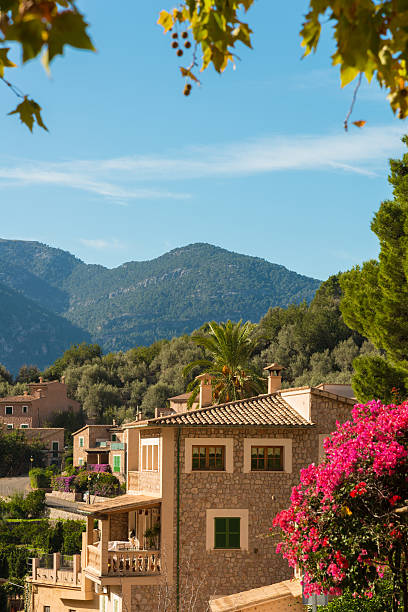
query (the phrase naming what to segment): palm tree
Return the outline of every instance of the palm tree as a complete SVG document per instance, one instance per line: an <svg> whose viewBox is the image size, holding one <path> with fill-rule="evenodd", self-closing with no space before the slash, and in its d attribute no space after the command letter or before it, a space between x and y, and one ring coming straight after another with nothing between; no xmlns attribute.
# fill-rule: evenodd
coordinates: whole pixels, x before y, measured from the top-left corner
<svg viewBox="0 0 408 612"><path fill-rule="evenodd" d="M192 340L198 345L204 347L209 354L210 358L193 361L185 368L183 373L186 377L193 369L199 367L203 373L209 374L212 380L214 403L222 403L239 399L265 392L265 379L258 375L250 365L250 361L257 344L253 337L253 326L249 321L243 324L241 319L237 324L229 321L218 324L213 321L208 324L209 334L197 334L192 336ZM195 379L188 385L187 389L192 391L189 401L189 406L192 406L199 392L201 382Z"/></svg>

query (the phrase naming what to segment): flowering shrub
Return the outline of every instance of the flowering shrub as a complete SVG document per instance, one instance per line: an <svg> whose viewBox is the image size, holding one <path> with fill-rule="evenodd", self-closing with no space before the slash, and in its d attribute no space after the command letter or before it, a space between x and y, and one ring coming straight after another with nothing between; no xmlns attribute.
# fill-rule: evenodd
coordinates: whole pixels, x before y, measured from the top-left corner
<svg viewBox="0 0 408 612"><path fill-rule="evenodd" d="M88 466L89 471L98 472L102 472L111 473L111 466L108 464L93 464Z"/></svg>
<svg viewBox="0 0 408 612"><path fill-rule="evenodd" d="M51 486L54 491L67 492L73 491L73 481L75 480L75 476L66 476L68 477L60 476L53 476L51 479Z"/></svg>
<svg viewBox="0 0 408 612"><path fill-rule="evenodd" d="M118 495L120 492L120 482L113 474L104 472L86 471L81 471L74 479L72 485L75 491L83 493L89 490L92 495L98 495L106 497L112 497Z"/></svg>
<svg viewBox="0 0 408 612"><path fill-rule="evenodd" d="M397 611L401 600L404 610L408 612L408 595L406 575L408 568L408 527L407 522L408 474L408 404L383 406L380 402L373 401L365 405L356 405L352 412L352 419L343 425L337 424L337 429L325 442L326 460L318 466L312 465L301 471L300 484L292 489L290 508L279 513L274 520L274 525L281 528L283 538L277 549L293 567L297 565L303 570L305 594L324 592L339 596L347 588L357 597L363 595L371 599L385 575L393 578L392 610Z"/></svg>

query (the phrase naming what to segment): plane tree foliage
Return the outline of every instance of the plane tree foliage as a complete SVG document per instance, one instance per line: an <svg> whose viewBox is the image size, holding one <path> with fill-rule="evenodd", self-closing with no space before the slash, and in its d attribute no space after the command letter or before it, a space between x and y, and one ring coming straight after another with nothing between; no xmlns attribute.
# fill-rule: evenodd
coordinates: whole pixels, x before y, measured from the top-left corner
<svg viewBox="0 0 408 612"><path fill-rule="evenodd" d="M331 27L335 46L331 64L340 68L340 80L342 88L356 78L360 84L363 74L370 83L374 77L380 86L387 91L390 108L402 119L408 115L408 4L407 0L310 0L305 18L300 33L304 56L316 51L323 29ZM240 45L252 48L251 37L252 31L246 16L247 11L254 5L254 0L185 0L174 9L161 11L158 22L173 38L173 45L178 56L187 55L190 61L179 69L189 83L198 82L197 69L204 71L211 65L219 73L224 71L230 63L235 64ZM179 36L190 32L195 44L187 46ZM363 122L354 122L360 127ZM188 96L191 90L184 90Z"/></svg>
<svg viewBox="0 0 408 612"><path fill-rule="evenodd" d="M317 50L323 28L331 28L335 45L331 63L340 68L340 81L342 87L356 79L358 86L363 75L370 81L374 78L387 93L391 109L401 118L408 116L408 80L407 71L408 49L408 0L310 0L300 34L305 56ZM39 104L9 81L8 72L17 66L9 54L11 46L16 45L21 49L21 65L40 56L45 69L49 71L50 63L69 46L93 51L93 44L87 32L87 24L75 0L0 0L0 78L20 100L18 106L8 114L16 114L31 131L35 124L46 130ZM190 95L192 85L199 84L198 70L204 71L211 65L219 74L236 61L240 46L252 47L251 37L252 31L246 14L253 5L255 0L183 0L175 8L161 11L158 22L172 38L172 47L184 64L179 70L186 81L183 94ZM365 122L357 121L356 125L360 126Z"/></svg>

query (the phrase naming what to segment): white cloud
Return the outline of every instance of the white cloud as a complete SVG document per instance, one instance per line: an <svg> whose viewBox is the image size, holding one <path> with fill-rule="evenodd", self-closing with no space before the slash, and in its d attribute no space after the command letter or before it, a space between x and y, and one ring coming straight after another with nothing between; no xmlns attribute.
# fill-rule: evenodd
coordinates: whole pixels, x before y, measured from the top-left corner
<svg viewBox="0 0 408 612"><path fill-rule="evenodd" d="M99 250L112 249L121 249L126 246L120 242L116 239L107 240L101 239L88 239L82 238L78 240L81 244L87 247Z"/></svg>
<svg viewBox="0 0 408 612"><path fill-rule="evenodd" d="M9 161L0 168L0 183L4 188L19 185L45 185L76 189L96 194L123 203L137 199L184 199L191 196L187 193L175 192L168 188L158 189L157 182L186 181L211 178L230 178L286 171L332 171L357 173L371 176L379 172L384 174L384 164L389 156L398 156L401 150L400 138L404 131L402 124L388 126L356 128L349 132L321 135L309 135L273 136L265 138L204 147L194 147L181 151L170 151L166 155L134 156L101 160L78 160L55 162L22 162L14 168Z"/></svg>

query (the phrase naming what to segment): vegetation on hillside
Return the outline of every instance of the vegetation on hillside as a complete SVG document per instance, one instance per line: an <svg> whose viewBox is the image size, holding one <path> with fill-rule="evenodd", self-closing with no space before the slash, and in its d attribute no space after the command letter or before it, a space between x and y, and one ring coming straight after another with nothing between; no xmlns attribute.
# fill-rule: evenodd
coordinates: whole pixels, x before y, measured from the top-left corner
<svg viewBox="0 0 408 612"><path fill-rule="evenodd" d="M99 346L82 344L71 347L44 372L45 379L59 378L64 374L70 396L81 402L84 412L80 419L93 419L97 422L120 422L134 419L138 409L151 418L154 414L154 409L165 407L168 398L185 392L188 386L201 371L201 362L213 359L208 347L200 346L193 338L209 337L209 326L205 325L195 333L168 340L158 341L147 347L137 347L125 352L103 354ZM345 325L339 307L341 295L338 277L334 276L321 285L310 305L305 302L285 308L281 307L270 308L259 324L250 325L251 337L257 341L248 363L251 371L260 376L264 376L263 367L272 362L279 362L283 367L283 386L315 385L324 382L351 383L353 358L374 352L375 348L358 333L351 330ZM5 371L0 379L0 395L13 392L9 375ZM51 425L67 426L70 432L81 426L82 422L65 423L63 415L50 422ZM196 361L195 367L189 368L185 377L185 367ZM22 383L17 384L20 393L24 387ZM19 377L28 374L24 368Z"/></svg>

